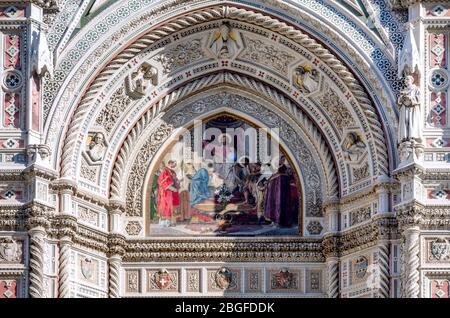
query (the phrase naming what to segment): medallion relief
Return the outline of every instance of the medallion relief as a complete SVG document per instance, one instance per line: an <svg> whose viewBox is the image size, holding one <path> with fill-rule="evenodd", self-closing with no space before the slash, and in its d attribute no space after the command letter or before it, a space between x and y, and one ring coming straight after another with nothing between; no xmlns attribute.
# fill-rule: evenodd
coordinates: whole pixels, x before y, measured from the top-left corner
<svg viewBox="0 0 450 318"><path fill-rule="evenodd" d="M170 292L179 292L179 270L170 270L164 268L157 270L147 270L148 284L148 292L155 292L159 291Z"/></svg>
<svg viewBox="0 0 450 318"><path fill-rule="evenodd" d="M23 241L17 241L11 238L0 238L0 263L22 262L23 245Z"/></svg>

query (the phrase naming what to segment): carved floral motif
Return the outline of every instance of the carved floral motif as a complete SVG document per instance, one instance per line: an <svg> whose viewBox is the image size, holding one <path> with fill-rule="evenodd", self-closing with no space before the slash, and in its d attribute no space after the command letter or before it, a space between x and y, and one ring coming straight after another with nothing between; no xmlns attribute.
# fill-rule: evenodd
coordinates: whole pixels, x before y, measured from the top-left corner
<svg viewBox="0 0 450 318"><path fill-rule="evenodd" d="M163 70L163 74L168 74L174 70L182 67L187 66L200 59L204 57L204 54L201 48L201 39L193 39L186 43L179 44L174 47L170 48L166 50L161 54L154 59L161 63Z"/></svg>
<svg viewBox="0 0 450 318"><path fill-rule="evenodd" d="M295 57L285 52L280 50L273 45L269 45L260 40L248 39L246 40L247 46L241 57L252 61L257 64L261 65L265 65L281 73L282 74L286 75L288 70L288 66L295 60Z"/></svg>
<svg viewBox="0 0 450 318"><path fill-rule="evenodd" d="M352 115L346 107L342 100L332 88L328 88L324 90L324 93L320 99L320 103L322 106L328 113L332 121L341 132L342 132L344 128L348 127L355 124L355 122Z"/></svg>

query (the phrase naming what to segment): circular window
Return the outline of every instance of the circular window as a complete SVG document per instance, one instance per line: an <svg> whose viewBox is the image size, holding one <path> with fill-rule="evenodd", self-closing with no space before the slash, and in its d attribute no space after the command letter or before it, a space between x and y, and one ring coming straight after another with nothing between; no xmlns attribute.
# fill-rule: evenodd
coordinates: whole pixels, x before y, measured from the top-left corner
<svg viewBox="0 0 450 318"><path fill-rule="evenodd" d="M3 79L3 85L6 90L11 91L15 91L21 88L23 84L23 79L21 73L15 70L12 70L5 72Z"/></svg>
<svg viewBox="0 0 450 318"><path fill-rule="evenodd" d="M432 90L439 91L445 90L448 86L449 84L448 77L449 79L448 72L442 69L434 69L436 70L432 70L430 76L429 80L429 84Z"/></svg>

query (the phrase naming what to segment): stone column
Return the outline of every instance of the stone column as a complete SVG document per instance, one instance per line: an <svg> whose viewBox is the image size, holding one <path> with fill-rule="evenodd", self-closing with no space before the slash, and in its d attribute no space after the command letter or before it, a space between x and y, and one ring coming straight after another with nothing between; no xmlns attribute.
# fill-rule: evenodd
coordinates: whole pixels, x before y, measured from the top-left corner
<svg viewBox="0 0 450 318"><path fill-rule="evenodd" d="M77 224L76 211L72 211L72 199L76 191L76 183L70 180L58 179L52 183L53 189L57 191L59 200L58 205L59 212L55 218L55 226L58 231L59 243L58 274L58 298L66 298L70 297L70 282L69 278L71 269L70 260L70 254L73 243L73 238L77 232Z"/></svg>
<svg viewBox="0 0 450 318"><path fill-rule="evenodd" d="M65 236L60 239L59 248L59 277L58 281L59 289L58 298L68 298L70 294L70 282L69 278L70 272L70 254L71 248L73 244L71 236Z"/></svg>
<svg viewBox="0 0 450 318"><path fill-rule="evenodd" d="M121 260L121 256L119 255L114 255L109 258L109 297L112 298L119 298L120 296L120 274Z"/></svg>
<svg viewBox="0 0 450 318"><path fill-rule="evenodd" d="M44 228L40 226L33 228L29 230L30 242L30 252L29 275L29 296L32 298L41 298L43 294L43 266L44 244L44 239L46 232Z"/></svg>
<svg viewBox="0 0 450 318"><path fill-rule="evenodd" d="M327 298L338 298L340 293L340 283L339 252L338 248L340 224L339 219L339 198L332 198L327 200L327 201L324 205L326 221L326 232L323 241L323 251L326 259L327 273L327 280L328 284L327 289Z"/></svg>
<svg viewBox="0 0 450 318"><path fill-rule="evenodd" d="M387 176L380 176L377 178L375 190L378 196L378 213L380 214L384 214L391 213L392 211L390 207L390 191L394 184L394 180L392 180Z"/></svg>
<svg viewBox="0 0 450 318"><path fill-rule="evenodd" d="M339 296L339 272L340 274L339 265L339 258L335 257L329 257L326 262L327 266L327 277L328 283L327 294L328 298L338 298Z"/></svg>
<svg viewBox="0 0 450 318"><path fill-rule="evenodd" d="M405 230L403 234L404 238L403 251L404 273L401 275L403 276L402 283L402 297L409 298L418 298L420 293L420 280L419 269L420 263L419 250L419 237L420 231L419 227L412 227Z"/></svg>
<svg viewBox="0 0 450 318"><path fill-rule="evenodd" d="M116 200L110 200L109 211L109 228L110 234L108 242L109 248L109 257L108 261L109 265L109 298L120 298L120 270L123 256L125 252L125 238L122 234L122 216L125 204L123 202Z"/></svg>
<svg viewBox="0 0 450 318"><path fill-rule="evenodd" d="M383 298L390 298L390 244L388 240L384 240L378 243L379 259L378 263L379 265L379 274L380 296Z"/></svg>

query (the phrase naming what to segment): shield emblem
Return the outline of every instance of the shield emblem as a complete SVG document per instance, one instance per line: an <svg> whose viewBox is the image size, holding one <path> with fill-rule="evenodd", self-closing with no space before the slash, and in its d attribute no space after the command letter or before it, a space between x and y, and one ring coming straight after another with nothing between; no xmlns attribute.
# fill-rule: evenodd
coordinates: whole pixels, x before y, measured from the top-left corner
<svg viewBox="0 0 450 318"><path fill-rule="evenodd" d="M438 260L442 260L448 256L449 252L449 245L447 241L442 239L443 240L436 240L432 242L431 243L430 251L432 256L436 259Z"/></svg>
<svg viewBox="0 0 450 318"><path fill-rule="evenodd" d="M232 282L233 275L231 271L229 269L225 268L222 268L218 270L215 275L215 281L217 285L219 288L224 290L229 288Z"/></svg>
<svg viewBox="0 0 450 318"><path fill-rule="evenodd" d="M362 256L356 260L355 267L355 273L356 277L360 279L364 278L367 272L368 264L368 260L366 257Z"/></svg>
<svg viewBox="0 0 450 318"><path fill-rule="evenodd" d="M92 280L94 273L94 264L91 258L86 257L81 260L81 272L85 279L90 280Z"/></svg>
<svg viewBox="0 0 450 318"><path fill-rule="evenodd" d="M166 289L170 286L171 282L171 277L169 272L165 269L162 269L155 273L155 282L159 289Z"/></svg>
<svg viewBox="0 0 450 318"><path fill-rule="evenodd" d="M276 275L275 273L275 277L277 288L283 289L287 289L291 288L293 281L293 273L289 272L287 269L284 269L280 270Z"/></svg>

